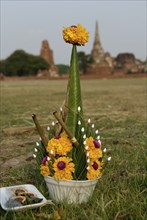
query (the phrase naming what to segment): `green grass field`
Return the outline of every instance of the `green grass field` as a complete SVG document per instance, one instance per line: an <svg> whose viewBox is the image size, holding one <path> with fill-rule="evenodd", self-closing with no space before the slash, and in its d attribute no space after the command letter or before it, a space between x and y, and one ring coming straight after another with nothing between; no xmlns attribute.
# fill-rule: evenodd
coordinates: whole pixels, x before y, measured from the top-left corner
<svg viewBox="0 0 147 220"><path fill-rule="evenodd" d="M42 219L85 220L136 220L147 219L146 206L147 208L147 178L146 174L147 162L146 126L147 120L146 115L147 107L146 97L147 99L147 82L145 78L126 78L122 79L86 79L81 80L84 114L86 119L91 118L92 121L99 130L103 147L105 147L111 150L112 159L106 168L103 176L98 183L94 194L87 204L76 205L58 204L54 206L47 205L41 209L29 210L21 212L6 212L0 208L1 216L1 220L23 220ZM39 140L38 132L32 131L9 134L4 132L6 128L16 128L34 125L31 117L32 113L36 113L38 119L42 125L50 125L54 119L52 113L57 110L62 106L66 93L67 80L59 80L13 80L5 80L1 82L1 106L0 110L1 128L1 152L0 156L1 172L1 187L29 183L33 184L43 193L46 198L50 198L42 178L38 175L34 161L25 161L25 156L33 153L35 142ZM44 214L44 217L37 217L38 213Z"/></svg>

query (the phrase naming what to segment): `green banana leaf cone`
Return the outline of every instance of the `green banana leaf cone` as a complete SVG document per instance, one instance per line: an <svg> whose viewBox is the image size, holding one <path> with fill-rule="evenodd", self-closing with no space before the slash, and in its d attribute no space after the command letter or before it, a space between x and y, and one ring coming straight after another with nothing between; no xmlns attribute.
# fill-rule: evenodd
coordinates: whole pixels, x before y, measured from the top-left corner
<svg viewBox="0 0 147 220"><path fill-rule="evenodd" d="M68 103L68 111L66 123L67 126L73 135L77 140L79 142L79 146L77 148L73 147L72 151L72 155L73 161L75 165L75 178L78 179L86 179L86 154L84 150L83 137L82 137L84 133L83 132L85 129L84 121L83 116L83 111L82 102L81 91L80 78L78 64L78 58L76 45L73 45L72 50L70 65L70 66L69 87L67 105Z"/></svg>

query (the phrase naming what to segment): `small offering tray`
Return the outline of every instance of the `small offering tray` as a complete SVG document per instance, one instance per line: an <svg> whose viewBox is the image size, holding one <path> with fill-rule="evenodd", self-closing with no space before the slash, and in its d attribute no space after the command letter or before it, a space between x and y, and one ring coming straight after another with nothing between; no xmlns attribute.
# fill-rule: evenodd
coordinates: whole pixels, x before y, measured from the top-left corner
<svg viewBox="0 0 147 220"><path fill-rule="evenodd" d="M48 203L48 201L38 190L34 185L30 184L26 184L22 185L19 185L7 187L4 187L0 188L0 200L1 206L4 210L9 211L14 211L26 209L30 208L36 208ZM28 201L23 204L20 203L20 204L15 201L13 203L13 199L14 201L16 197L18 201L18 199L25 198L23 199L27 198ZM27 194L26 198L24 195L24 197L20 195L20 196L15 194L17 194L16 192L22 191L24 190ZM32 196L32 194L34 195L33 199L30 197L28 196ZM27 203L31 203L32 204L27 204Z"/></svg>

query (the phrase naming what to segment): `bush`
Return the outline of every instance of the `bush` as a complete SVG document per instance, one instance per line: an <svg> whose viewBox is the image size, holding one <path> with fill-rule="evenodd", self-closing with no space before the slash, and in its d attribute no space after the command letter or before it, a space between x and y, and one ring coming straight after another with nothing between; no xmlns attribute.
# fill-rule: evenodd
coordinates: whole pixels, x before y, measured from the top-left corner
<svg viewBox="0 0 147 220"><path fill-rule="evenodd" d="M0 72L4 73L7 76L25 76L36 75L39 70L42 70L49 69L49 65L42 57L29 54L22 50L18 50L11 54L6 60L2 60L0 63Z"/></svg>

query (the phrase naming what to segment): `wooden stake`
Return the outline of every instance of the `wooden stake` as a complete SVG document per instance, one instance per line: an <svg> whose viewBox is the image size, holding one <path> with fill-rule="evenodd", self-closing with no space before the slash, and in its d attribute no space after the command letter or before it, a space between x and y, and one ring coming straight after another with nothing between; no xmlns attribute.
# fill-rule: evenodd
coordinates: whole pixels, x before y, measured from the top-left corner
<svg viewBox="0 0 147 220"><path fill-rule="evenodd" d="M79 146L79 144L75 137L73 135L69 130L66 125L60 117L57 111L56 110L53 114L58 121L61 125L71 140L73 144L77 147Z"/></svg>
<svg viewBox="0 0 147 220"><path fill-rule="evenodd" d="M37 119L37 117L33 112L32 117L34 122L36 126L38 132L41 138L43 145L46 147L48 143L48 140L45 135L44 132L43 128L41 127Z"/></svg>

